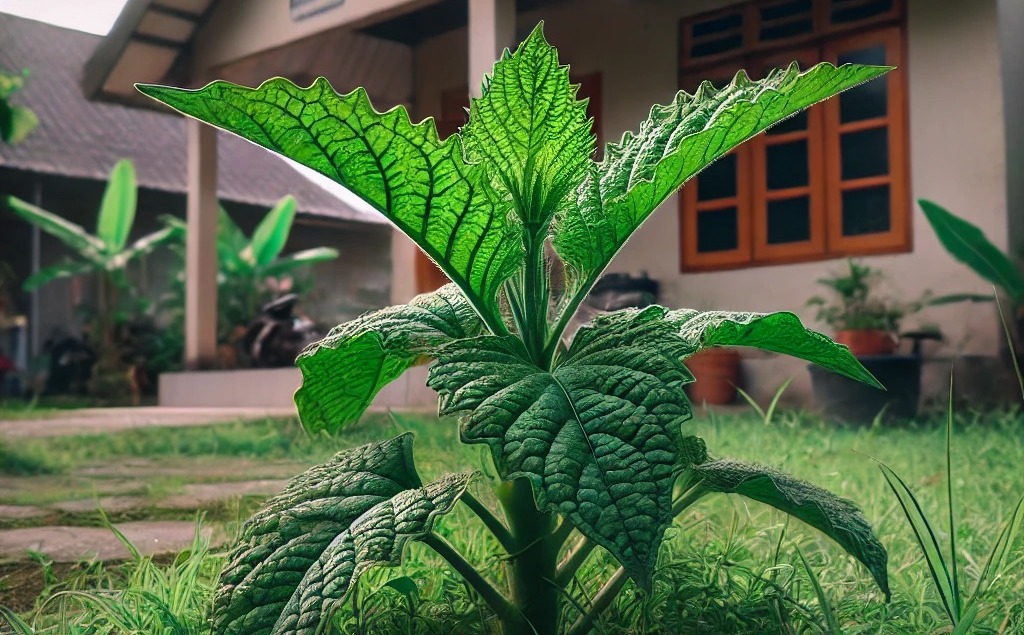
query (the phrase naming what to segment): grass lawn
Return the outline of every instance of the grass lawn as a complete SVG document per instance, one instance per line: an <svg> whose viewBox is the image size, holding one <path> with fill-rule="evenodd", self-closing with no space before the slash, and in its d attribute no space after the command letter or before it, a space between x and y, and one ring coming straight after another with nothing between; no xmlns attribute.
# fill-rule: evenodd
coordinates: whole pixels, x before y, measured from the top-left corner
<svg viewBox="0 0 1024 635"><path fill-rule="evenodd" d="M909 428L838 428L796 413L779 413L769 425L752 416L704 416L688 424L689 432L703 436L714 454L769 463L857 502L888 549L893 598L887 605L863 568L817 532L764 506L735 497L708 498L693 508L668 531L653 592L645 597L629 585L595 630L599 633L831 633L796 550L806 555L827 593L842 633L930 634L947 625L921 553L892 494L870 456L890 464L916 492L927 513L945 533L945 429L939 419ZM0 450L0 474L37 473L58 481L97 465L115 465L140 457L185 466L237 461L254 469L276 462L298 470L327 458L335 451L411 429L416 432L417 463L425 479L467 467L494 474L481 447L458 444L455 422L401 414L395 418L371 417L335 441L307 440L292 420L171 429L141 429L100 436L24 440ZM970 590L1003 523L1024 490L1024 416L1017 414L964 414L959 416L953 443L957 538L962 584ZM404 568L373 571L360 582L356 596L337 617L341 633L494 633L494 623L443 561L421 546L413 545ZM221 558L196 551L178 561L70 568L51 575L48 596L63 588L154 586L149 591L175 597L185 622L201 632L202 616ZM1024 633L1024 533L1014 538L1007 565L985 602L975 633ZM469 512L461 507L441 521L439 531L500 584L502 580L501 550ZM574 601L586 605L601 580L615 569L608 558L596 552L570 589ZM59 603L50 601L37 616L40 633L64 633L54 620ZM415 593L403 582L384 584L405 575L417 582ZM485 481L474 487L480 498L491 501ZM939 534L940 543L948 545L948 533ZM0 571L0 599L6 584ZM226 522L215 515L206 522ZM172 487L172 481L149 488Z"/></svg>

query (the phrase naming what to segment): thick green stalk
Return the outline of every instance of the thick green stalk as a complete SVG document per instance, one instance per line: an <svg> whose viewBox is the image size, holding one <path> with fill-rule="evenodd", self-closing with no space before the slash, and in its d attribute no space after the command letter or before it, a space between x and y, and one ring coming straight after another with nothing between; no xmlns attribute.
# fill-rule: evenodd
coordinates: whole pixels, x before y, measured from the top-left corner
<svg viewBox="0 0 1024 635"><path fill-rule="evenodd" d="M555 635L558 627L560 608L559 604L560 594L554 583L558 548L552 537L554 526L554 514L537 510L531 484L526 478L499 484L496 489L496 494L504 509L517 550L508 560L507 571L513 605L521 612L519 618L505 621L503 635Z"/></svg>
<svg viewBox="0 0 1024 635"><path fill-rule="evenodd" d="M526 265L524 275L524 284L525 308L527 324L525 331L521 335L531 357L541 368L547 369L550 364L550 357L545 355L545 347L548 329L547 319L548 315L549 294L544 256L544 240L547 224L534 228L529 227L525 228Z"/></svg>

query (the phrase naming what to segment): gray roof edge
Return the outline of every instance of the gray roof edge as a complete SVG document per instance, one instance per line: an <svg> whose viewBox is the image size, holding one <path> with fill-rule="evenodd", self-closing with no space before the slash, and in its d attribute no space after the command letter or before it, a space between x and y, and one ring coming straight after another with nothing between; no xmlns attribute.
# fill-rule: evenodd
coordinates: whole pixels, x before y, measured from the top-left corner
<svg viewBox="0 0 1024 635"><path fill-rule="evenodd" d="M151 4L151 0L128 0L110 31L100 42L86 63L81 82L82 89L86 99L93 100L103 98L103 87L117 63L123 54L132 36Z"/></svg>

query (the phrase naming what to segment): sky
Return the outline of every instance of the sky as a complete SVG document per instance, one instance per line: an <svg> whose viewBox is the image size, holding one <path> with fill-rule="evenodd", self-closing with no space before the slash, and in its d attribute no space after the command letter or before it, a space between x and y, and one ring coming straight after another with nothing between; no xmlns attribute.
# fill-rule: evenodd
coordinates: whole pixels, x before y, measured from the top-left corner
<svg viewBox="0 0 1024 635"><path fill-rule="evenodd" d="M0 13L7 13L52 24L63 27L104 36L111 28L127 0L0 0Z"/></svg>

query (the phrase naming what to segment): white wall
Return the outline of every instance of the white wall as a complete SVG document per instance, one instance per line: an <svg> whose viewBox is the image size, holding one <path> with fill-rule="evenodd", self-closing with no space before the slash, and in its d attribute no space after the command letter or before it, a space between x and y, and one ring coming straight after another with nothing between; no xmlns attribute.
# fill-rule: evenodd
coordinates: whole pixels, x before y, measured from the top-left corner
<svg viewBox="0 0 1024 635"><path fill-rule="evenodd" d="M934 199L975 222L998 244L1005 246L1007 231L1006 173L996 0L909 0L907 37L910 122L910 157L912 197ZM614 140L645 118L652 104L668 102L677 90L677 35L679 18L733 3L711 0L685 2L581 0L520 15L517 34L524 37L539 19L545 19L545 34L577 73L602 72L603 94L601 121L605 140ZM679 272L678 205L674 196L637 232L610 269L635 273L644 270L663 283L665 305L756 310L793 310L809 320L814 315L802 305L817 291L814 281L843 264L839 260L684 275ZM892 293L911 299L930 289L938 293L988 291L984 283L948 256L915 205L912 218L913 252L866 258L866 262L887 272ZM440 91L466 83L466 35L463 29L421 43L416 50L416 107L420 117L438 112ZM909 328L920 322L938 324L950 340L940 353L996 354L1001 343L993 307L965 304L931 309L904 323ZM782 362L773 372L780 383L789 373L805 377L799 362Z"/></svg>

